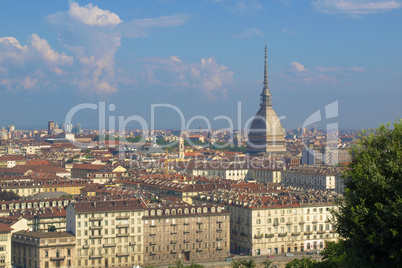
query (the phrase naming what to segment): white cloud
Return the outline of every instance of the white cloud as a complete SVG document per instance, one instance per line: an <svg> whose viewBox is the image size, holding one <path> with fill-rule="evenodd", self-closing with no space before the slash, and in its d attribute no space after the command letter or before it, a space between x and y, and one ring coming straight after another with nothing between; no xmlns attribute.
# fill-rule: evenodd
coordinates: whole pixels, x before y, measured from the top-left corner
<svg viewBox="0 0 402 268"><path fill-rule="evenodd" d="M262 5L260 0L212 0L212 2L218 3L220 4L226 9L234 13L245 14L253 14L256 10L260 10L263 9L263 5Z"/></svg>
<svg viewBox="0 0 402 268"><path fill-rule="evenodd" d="M318 66L320 67L316 67L316 70L320 72L336 72L341 70L341 68L337 67L326 67Z"/></svg>
<svg viewBox="0 0 402 268"><path fill-rule="evenodd" d="M181 25L187 22L189 16L183 15L161 16L157 18L136 19L128 22L123 22L118 15L109 10L102 9L92 3L82 7L76 2L70 1L68 10L48 15L46 20L58 34L58 41L64 51L56 51L46 40L41 38L35 33L28 37L24 46L14 37L0 37L0 85L10 90L14 88L33 89L40 89L46 87L58 88L60 84L71 83L73 88L89 94L107 94L118 91L118 81L134 81L131 73L129 78L116 77L116 70L115 55L121 45L121 36L136 37L148 36L151 30L155 28L171 27ZM158 84L158 79L151 79L153 74L149 71L148 80ZM180 58L172 58L171 60L180 63ZM121 70L118 74L125 74Z"/></svg>
<svg viewBox="0 0 402 268"><path fill-rule="evenodd" d="M36 85L38 81L37 79L34 79L29 76L28 76L22 81L21 81L20 85L25 89L30 90L28 89L33 89Z"/></svg>
<svg viewBox="0 0 402 268"><path fill-rule="evenodd" d="M331 14L342 14L350 16L355 18L362 15L379 13L382 12L386 12L397 9L402 8L402 2L394 0L316 0L312 2L315 9L322 13Z"/></svg>
<svg viewBox="0 0 402 268"><path fill-rule="evenodd" d="M255 37L263 37L264 35L262 31L256 28L250 28L252 29L247 29L242 33L236 36L234 36L234 38L239 39L247 39Z"/></svg>
<svg viewBox="0 0 402 268"><path fill-rule="evenodd" d="M349 71L357 72L361 72L365 71L365 68L361 67L350 67L346 69Z"/></svg>
<svg viewBox="0 0 402 268"><path fill-rule="evenodd" d="M118 28L122 35L134 38L143 37L148 36L152 28L157 28L170 27L182 25L187 22L190 16L181 14L169 16L163 16L156 18L152 18L138 19L126 22L121 23Z"/></svg>
<svg viewBox="0 0 402 268"><path fill-rule="evenodd" d="M303 72L308 71L305 67L305 66L297 62L292 62L291 65L291 70L294 71L299 72Z"/></svg>
<svg viewBox="0 0 402 268"><path fill-rule="evenodd" d="M297 35L298 33L292 30L287 29L283 29L282 32L288 34L293 35Z"/></svg>
<svg viewBox="0 0 402 268"><path fill-rule="evenodd" d="M79 6L79 4L74 2L70 2L69 9L68 13L70 17L75 19L85 24L92 25L106 26L109 25L116 25L122 22L118 15L109 11L110 10L104 10L92 5L92 2L86 6Z"/></svg>
<svg viewBox="0 0 402 268"><path fill-rule="evenodd" d="M233 72L226 66L218 64L215 57L203 58L200 63L188 63L184 62L176 56L172 56L169 58L149 58L143 59L146 70L140 75L142 79L145 79L144 83L155 84L167 87L173 87L179 90L190 89L199 90L208 101L215 101L219 98L226 97L228 93L227 86L233 82Z"/></svg>

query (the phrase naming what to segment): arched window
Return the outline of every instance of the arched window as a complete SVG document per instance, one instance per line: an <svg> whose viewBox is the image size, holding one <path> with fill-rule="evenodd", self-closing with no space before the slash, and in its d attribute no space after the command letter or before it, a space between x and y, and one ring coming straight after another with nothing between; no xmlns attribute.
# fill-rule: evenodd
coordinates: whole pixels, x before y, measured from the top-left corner
<svg viewBox="0 0 402 268"><path fill-rule="evenodd" d="M155 211L153 210L152 209L150 215L153 216L155 215Z"/></svg>

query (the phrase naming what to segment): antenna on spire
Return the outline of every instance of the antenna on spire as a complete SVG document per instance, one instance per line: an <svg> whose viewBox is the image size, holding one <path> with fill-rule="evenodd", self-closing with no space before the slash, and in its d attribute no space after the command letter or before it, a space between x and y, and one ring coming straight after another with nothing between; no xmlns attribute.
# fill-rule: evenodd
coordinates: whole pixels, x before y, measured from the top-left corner
<svg viewBox="0 0 402 268"><path fill-rule="evenodd" d="M272 105L271 100L271 94L269 90L268 73L267 54L267 46L265 43L265 56L264 75L263 90L261 94L261 104L259 104L263 107L264 106L270 106Z"/></svg>

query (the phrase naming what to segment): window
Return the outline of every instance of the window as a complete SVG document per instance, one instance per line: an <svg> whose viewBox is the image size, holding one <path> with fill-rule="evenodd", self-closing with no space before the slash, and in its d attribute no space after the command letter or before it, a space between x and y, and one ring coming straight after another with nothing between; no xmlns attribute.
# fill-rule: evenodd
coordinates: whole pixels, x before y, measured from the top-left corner
<svg viewBox="0 0 402 268"><path fill-rule="evenodd" d="M45 254L45 258L48 258L48 255L49 253L46 249Z"/></svg>

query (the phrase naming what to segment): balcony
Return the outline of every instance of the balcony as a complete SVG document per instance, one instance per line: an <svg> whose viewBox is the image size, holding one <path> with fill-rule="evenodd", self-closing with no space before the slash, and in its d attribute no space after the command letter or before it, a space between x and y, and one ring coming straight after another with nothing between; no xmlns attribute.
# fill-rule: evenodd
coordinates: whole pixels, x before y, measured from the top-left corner
<svg viewBox="0 0 402 268"><path fill-rule="evenodd" d="M187 222L184 222L184 225L189 225L191 223Z"/></svg>
<svg viewBox="0 0 402 268"><path fill-rule="evenodd" d="M127 224L120 224L116 225L116 228L129 228L129 225Z"/></svg>
<svg viewBox="0 0 402 268"><path fill-rule="evenodd" d="M317 224L319 222L317 220L313 220L312 223L313 224Z"/></svg>
<svg viewBox="0 0 402 268"><path fill-rule="evenodd" d="M219 250L223 250L223 246L217 246L217 248L215 249Z"/></svg>
<svg viewBox="0 0 402 268"><path fill-rule="evenodd" d="M103 258L103 255L101 255L93 254L88 257L91 259L98 259Z"/></svg>
<svg viewBox="0 0 402 268"><path fill-rule="evenodd" d="M116 220L125 220L130 218L130 216L118 216L117 215Z"/></svg>
<svg viewBox="0 0 402 268"><path fill-rule="evenodd" d="M274 222L273 224L274 226L278 226L279 224L279 222Z"/></svg>
<svg viewBox="0 0 402 268"><path fill-rule="evenodd" d="M89 229L92 230L100 230L104 227L102 226L90 226Z"/></svg>
<svg viewBox="0 0 402 268"><path fill-rule="evenodd" d="M286 237L287 236L287 232L283 233L279 233L278 236L279 237Z"/></svg>
<svg viewBox="0 0 402 268"><path fill-rule="evenodd" d="M173 253L173 254L178 252L178 250L177 249L173 249L172 248L171 253Z"/></svg>
<svg viewBox="0 0 402 268"><path fill-rule="evenodd" d="M198 238L197 237L196 242L202 242L204 240L202 238Z"/></svg>
<svg viewBox="0 0 402 268"><path fill-rule="evenodd" d="M101 221L104 219L101 217L91 217L90 216L89 221Z"/></svg>
<svg viewBox="0 0 402 268"><path fill-rule="evenodd" d="M265 234L265 238L273 238L274 236L274 234Z"/></svg>
<svg viewBox="0 0 402 268"><path fill-rule="evenodd" d="M82 248L85 249L89 249L90 246L88 245L83 245Z"/></svg>
<svg viewBox="0 0 402 268"><path fill-rule="evenodd" d="M292 232L291 235L294 236L299 236L300 234L300 232Z"/></svg>
<svg viewBox="0 0 402 268"><path fill-rule="evenodd" d="M171 244L177 244L177 241L171 240Z"/></svg>
<svg viewBox="0 0 402 268"><path fill-rule="evenodd" d="M150 255L156 255L156 252L154 251L150 251Z"/></svg>
<svg viewBox="0 0 402 268"><path fill-rule="evenodd" d="M127 256L131 255L127 252L123 253L117 253L116 256L119 257Z"/></svg>
<svg viewBox="0 0 402 268"><path fill-rule="evenodd" d="M201 248L197 248L196 251L199 252L203 251L203 249Z"/></svg>
<svg viewBox="0 0 402 268"><path fill-rule="evenodd" d="M335 230L330 230L330 233L337 233L337 231Z"/></svg>
<svg viewBox="0 0 402 268"><path fill-rule="evenodd" d="M157 233L152 233L148 235L152 237L157 235L155 234Z"/></svg>
<svg viewBox="0 0 402 268"><path fill-rule="evenodd" d="M219 232L217 233L222 232L223 232L223 229L217 229L216 232Z"/></svg>
<svg viewBox="0 0 402 268"><path fill-rule="evenodd" d="M257 239L262 239L263 238L263 234L258 234L260 235L255 235L254 238Z"/></svg>
<svg viewBox="0 0 402 268"><path fill-rule="evenodd" d="M312 235L313 232L311 231L309 232L304 232L304 235Z"/></svg>
<svg viewBox="0 0 402 268"><path fill-rule="evenodd" d="M106 248L112 247L116 247L116 243L111 243L109 244L103 244L103 247Z"/></svg>
<svg viewBox="0 0 402 268"><path fill-rule="evenodd" d="M150 241L150 245L153 246L151 245L156 245L156 241Z"/></svg>
<svg viewBox="0 0 402 268"><path fill-rule="evenodd" d="M217 237L216 240L218 241L222 241L223 239L223 237Z"/></svg>
<svg viewBox="0 0 402 268"><path fill-rule="evenodd" d="M190 230L184 230L183 233L185 234L189 234L190 232Z"/></svg>
<svg viewBox="0 0 402 268"><path fill-rule="evenodd" d="M198 222L195 224L200 225L202 224L202 222Z"/></svg>
<svg viewBox="0 0 402 268"><path fill-rule="evenodd" d="M136 244L136 242L129 242L129 246L135 246Z"/></svg>
<svg viewBox="0 0 402 268"><path fill-rule="evenodd" d="M116 237L127 237L130 235L128 233L125 233L121 234L116 234Z"/></svg>
<svg viewBox="0 0 402 268"><path fill-rule="evenodd" d="M50 257L50 261L61 261L65 259L67 257L63 256L58 256L60 257Z"/></svg>
<svg viewBox="0 0 402 268"><path fill-rule="evenodd" d="M202 233L204 231L202 230L197 230L196 233Z"/></svg>
<svg viewBox="0 0 402 268"><path fill-rule="evenodd" d="M170 235L176 235L178 233L175 231L170 233L172 234Z"/></svg>
<svg viewBox="0 0 402 268"><path fill-rule="evenodd" d="M184 242L182 243L190 243L190 240L186 239L182 241Z"/></svg>
<svg viewBox="0 0 402 268"><path fill-rule="evenodd" d="M299 225L301 225L305 224L305 221L299 221Z"/></svg>
<svg viewBox="0 0 402 268"><path fill-rule="evenodd" d="M156 226L156 224L151 224L150 226L151 228L155 228Z"/></svg>
<svg viewBox="0 0 402 268"><path fill-rule="evenodd" d="M292 225L292 222L286 222L286 225Z"/></svg>
<svg viewBox="0 0 402 268"><path fill-rule="evenodd" d="M318 234L325 234L325 231L323 230L321 231L317 231Z"/></svg>
<svg viewBox="0 0 402 268"><path fill-rule="evenodd" d="M103 238L103 235L90 235L89 238L92 239L96 239Z"/></svg>

